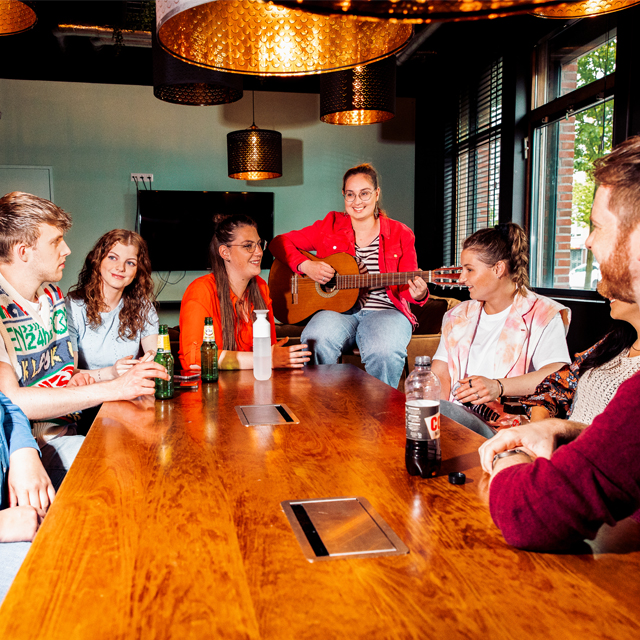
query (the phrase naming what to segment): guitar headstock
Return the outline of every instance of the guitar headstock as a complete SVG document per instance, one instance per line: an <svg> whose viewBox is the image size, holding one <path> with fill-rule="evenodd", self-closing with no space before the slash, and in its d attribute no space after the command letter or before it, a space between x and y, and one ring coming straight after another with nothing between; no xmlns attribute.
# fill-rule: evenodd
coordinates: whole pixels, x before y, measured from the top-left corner
<svg viewBox="0 0 640 640"><path fill-rule="evenodd" d="M466 285L458 284L458 280L461 274L462 268L458 266L452 266L450 267L442 267L431 272L431 281L432 283L445 288L466 288Z"/></svg>

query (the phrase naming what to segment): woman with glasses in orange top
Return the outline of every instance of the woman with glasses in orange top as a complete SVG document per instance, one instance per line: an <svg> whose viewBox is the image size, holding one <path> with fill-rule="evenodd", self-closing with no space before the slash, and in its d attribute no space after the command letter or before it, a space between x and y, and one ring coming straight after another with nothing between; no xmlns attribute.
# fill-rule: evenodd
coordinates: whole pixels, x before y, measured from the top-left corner
<svg viewBox="0 0 640 640"><path fill-rule="evenodd" d="M267 309L271 332L274 368L301 368L311 355L303 344L283 348L288 338L276 341L272 306L267 283L259 276L262 257L266 242L260 239L255 221L242 213L229 216L215 216L216 225L210 247L211 273L197 279L189 285L182 299L180 315L180 359L183 369L200 369L200 347L202 343L205 317L213 317L214 336L219 350L219 369L251 369L253 365L253 309Z"/></svg>
<svg viewBox="0 0 640 640"><path fill-rule="evenodd" d="M322 261L311 261L300 251L315 252L319 259L338 253L348 253L356 258L362 272L375 273L410 272L418 269L414 234L406 225L389 217L379 207L380 190L377 172L370 164L363 164L347 170L343 178L344 212L331 212L323 219L306 228L277 236L270 245L273 255L296 273L304 274L323 286L334 276L334 268ZM409 341L417 321L410 308L409 303L425 304L428 296L427 283L418 276L406 284L361 291L361 295L353 308L343 313L327 310L320 311L313 316L304 329L301 340L312 347L314 364L332 364L337 362L341 354L357 346L367 372L396 389L403 371Z"/></svg>

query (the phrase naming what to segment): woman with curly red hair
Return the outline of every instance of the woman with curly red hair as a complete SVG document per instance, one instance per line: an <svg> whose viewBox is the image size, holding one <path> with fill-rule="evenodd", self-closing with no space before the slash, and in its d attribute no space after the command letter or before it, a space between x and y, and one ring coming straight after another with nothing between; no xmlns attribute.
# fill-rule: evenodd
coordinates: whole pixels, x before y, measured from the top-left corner
<svg viewBox="0 0 640 640"><path fill-rule="evenodd" d="M87 371L97 381L109 380L123 374L136 362L141 346L143 351L153 350L157 347L158 316L153 303L153 283L147 245L143 238L134 232L117 228L103 235L87 256L76 285L71 288L66 299L69 331L75 354L77 368Z"/></svg>

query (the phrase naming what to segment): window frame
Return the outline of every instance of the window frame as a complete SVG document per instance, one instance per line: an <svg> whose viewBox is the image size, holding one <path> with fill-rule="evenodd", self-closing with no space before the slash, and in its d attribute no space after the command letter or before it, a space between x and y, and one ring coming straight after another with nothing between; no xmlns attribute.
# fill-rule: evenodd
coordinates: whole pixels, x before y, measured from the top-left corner
<svg viewBox="0 0 640 640"><path fill-rule="evenodd" d="M536 130L553 124L580 111L600 105L612 98L616 100L615 88L616 70L605 76L530 110L529 114L528 139L527 143L531 150L528 159L528 180L527 217L530 246L530 269L532 273L534 261L534 252L537 248L537 240L534 222L534 204L536 200L534 192L536 170L534 160L534 138ZM597 291L584 289L573 289L566 287L542 287L534 286L534 290L541 294L555 299L582 300L601 303L605 302ZM531 83L532 91L532 100L542 92L540 84L540 65L533 63ZM588 23L584 23L583 32L586 39L594 34L593 22ZM613 25L608 21L600 26L603 35L610 31ZM545 50L544 57L547 67L542 81L546 83L548 79L548 55ZM614 105L614 131L616 126L616 110ZM550 34L544 41L548 42L555 34ZM537 46L537 56L541 49ZM588 45L584 45L585 51Z"/></svg>

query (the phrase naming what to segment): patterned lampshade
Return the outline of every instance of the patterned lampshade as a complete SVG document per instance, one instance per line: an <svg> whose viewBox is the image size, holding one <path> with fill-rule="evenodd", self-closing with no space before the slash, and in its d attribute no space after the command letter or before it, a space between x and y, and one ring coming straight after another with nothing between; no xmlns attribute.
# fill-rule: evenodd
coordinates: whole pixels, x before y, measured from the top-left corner
<svg viewBox="0 0 640 640"><path fill-rule="evenodd" d="M17 34L29 30L36 24L37 20L36 14L28 4L17 0L0 0L0 36Z"/></svg>
<svg viewBox="0 0 640 640"><path fill-rule="evenodd" d="M323 74L320 79L320 119L326 123L344 125L363 125L383 122L394 117L396 105L396 62L394 56L381 61L329 74Z"/></svg>
<svg viewBox="0 0 640 640"><path fill-rule="evenodd" d="M259 180L282 177L282 136L280 132L271 130L261 130L253 124L249 129L227 133L228 173L229 178L244 180Z"/></svg>
<svg viewBox="0 0 640 640"><path fill-rule="evenodd" d="M566 2L560 5L538 8L532 12L533 14L541 17L563 19L579 18L614 12L620 10L625 9L634 5L640 4L640 0L584 0L577 2Z"/></svg>
<svg viewBox="0 0 640 640"><path fill-rule="evenodd" d="M254 0L156 0L157 37L163 48L178 58L202 67L235 73L270 76L292 76L329 72L353 67L382 59L402 49L412 35L413 26L396 22L374 21L344 15L337 17L315 15L295 9L288 9Z"/></svg>
<svg viewBox="0 0 640 640"><path fill-rule="evenodd" d="M242 77L236 74L226 73L205 69L188 64L165 52L158 44L154 36L153 43L153 72L154 94L158 99L171 103L185 105L208 106L232 103L241 99L243 95L243 82Z"/></svg>
<svg viewBox="0 0 640 640"><path fill-rule="evenodd" d="M371 20L375 19L384 21L391 19L400 22L416 24L437 21L463 21L495 18L531 12L539 7L570 4L564 0L395 0L273 0L277 5L329 16L357 16Z"/></svg>

